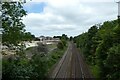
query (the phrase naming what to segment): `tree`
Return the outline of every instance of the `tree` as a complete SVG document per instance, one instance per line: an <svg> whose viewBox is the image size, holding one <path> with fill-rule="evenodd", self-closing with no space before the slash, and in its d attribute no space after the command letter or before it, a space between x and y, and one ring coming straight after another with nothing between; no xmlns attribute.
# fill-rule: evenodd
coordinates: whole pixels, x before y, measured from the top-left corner
<svg viewBox="0 0 120 80"><path fill-rule="evenodd" d="M3 30L2 34L3 33L2 37L3 41L3 44L8 46L9 48L13 47L11 48L15 47L19 48L18 43L22 41L23 39L23 35L25 34L25 30L24 28L25 26L22 22L22 17L26 15L27 15L25 10L23 9L22 4L18 2L19 3L13 3L5 2L3 3L2 4L2 26ZM13 56L9 56L10 58L4 60L4 59L3 57L3 62L2 66L3 64L2 72L3 70L2 75L3 73L2 79L5 80L9 79L11 80L15 79L20 80L26 80L26 79L28 80L31 76L33 71L31 70L33 69L30 64L28 60L24 57L26 56L22 57L23 56L23 51L20 49L22 49L21 47L18 51L20 52L15 51L18 53L22 53L22 56L20 55L16 55L16 54L12 57Z"/></svg>
<svg viewBox="0 0 120 80"><path fill-rule="evenodd" d="M120 54L119 50L120 46L119 47L120 43L120 25L117 24L117 20L113 20L115 21L107 21L103 23L103 24L99 26L99 30L96 26L91 27L88 31L89 32L83 33L81 35L74 37L74 42L76 42L78 47L80 48L86 59L89 63L89 65L93 66L94 68L94 66L98 66L99 70L98 68L99 71L95 71L98 73L94 75L100 75L96 77L102 78L102 80L107 80L105 79L111 80L116 79L120 79L119 70L120 70L118 66L120 66L119 61L120 61L119 58L120 57L119 52ZM93 64L91 65L91 63L95 63Z"/></svg>
<svg viewBox="0 0 120 80"><path fill-rule="evenodd" d="M58 43L57 46L58 49L63 49L64 47L64 43L63 45L62 41Z"/></svg>
<svg viewBox="0 0 120 80"><path fill-rule="evenodd" d="M33 35L29 32L27 32L23 33L23 37L22 35L23 41L30 41L35 40L35 36Z"/></svg>
<svg viewBox="0 0 120 80"><path fill-rule="evenodd" d="M61 39L61 36L55 36L52 38L57 38Z"/></svg>
<svg viewBox="0 0 120 80"><path fill-rule="evenodd" d="M64 39L64 40L68 40L68 39L67 35L63 34L62 35L61 40Z"/></svg>
<svg viewBox="0 0 120 80"><path fill-rule="evenodd" d="M27 15L25 10L23 9L22 4L18 2L19 3L12 3L4 2L2 5L2 14L3 12L2 17L2 23L3 33L2 31L3 35L3 38L2 36L3 40L3 44L8 45L8 46L13 45L17 46L18 44L22 39L23 38L21 38L25 31L24 27L26 26L22 23L22 17L26 15Z"/></svg>
<svg viewBox="0 0 120 80"><path fill-rule="evenodd" d="M70 39L66 36L68 35L62 34L61 40L64 46L68 45L67 44L67 40Z"/></svg>
<svg viewBox="0 0 120 80"><path fill-rule="evenodd" d="M11 57L7 60L8 59L4 59L2 65L3 65L2 70L2 80L9 80L7 79L11 80L15 79L16 80L31 80L29 79L33 76L31 75L34 75L33 70L34 69L30 63L28 62L30 61L25 58L24 59L22 58L18 58L18 59L14 57L15 58L11 58Z"/></svg>
<svg viewBox="0 0 120 80"><path fill-rule="evenodd" d="M73 39L72 35L70 38L70 41L74 40Z"/></svg>
<svg viewBox="0 0 120 80"><path fill-rule="evenodd" d="M109 51L107 53L108 55L105 61L105 63L104 63L107 70L106 77L107 78L110 80L117 79L119 80L120 78L120 62L119 64L120 58L120 43L119 45L115 45L109 49Z"/></svg>
<svg viewBox="0 0 120 80"><path fill-rule="evenodd" d="M48 50L47 45L41 44L43 43L38 43L38 46L34 48L36 49L32 50L34 51L33 54L31 62L34 69L33 72L35 73L32 77L33 79L31 80L43 80L41 79L45 80L43 79L47 76L45 75L47 71L47 61L46 57L45 57L48 52Z"/></svg>
<svg viewBox="0 0 120 80"><path fill-rule="evenodd" d="M79 45L82 49L83 52L86 57L87 61L92 64L94 64L94 60L93 60L95 56L94 57L95 54L96 44L94 40L96 34L98 30L97 26L95 25L93 26L89 29L87 33L84 33L84 34L80 36L79 41Z"/></svg>

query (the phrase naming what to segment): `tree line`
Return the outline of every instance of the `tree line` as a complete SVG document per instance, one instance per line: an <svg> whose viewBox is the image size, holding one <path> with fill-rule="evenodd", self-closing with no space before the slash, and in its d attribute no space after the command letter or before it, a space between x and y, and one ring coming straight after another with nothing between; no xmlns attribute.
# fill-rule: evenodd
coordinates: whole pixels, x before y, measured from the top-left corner
<svg viewBox="0 0 120 80"><path fill-rule="evenodd" d="M14 46L19 49L16 50L16 54L12 56L10 56L7 59L3 57L2 64L2 79L5 80L14 80L12 79L19 80L32 80L42 78L44 77L44 73L46 72L45 66L45 62L43 57L40 56L46 56L40 53L42 53L46 54L47 52L46 47L43 45L39 45L36 50L37 51L33 51L37 54L34 54L31 60L30 60L26 57L25 50L23 50L24 45L20 45L18 44L24 41L30 41L35 39L35 36L29 32L26 32L25 27L25 26L22 21L22 17L27 15L27 10L26 12L23 8L23 4L19 2L13 3L5 2L3 3L2 4L2 11L1 9L2 15L1 14L2 20L2 30L3 28L2 35L2 44L8 46L8 48L14 47ZM42 49L43 51L38 51Z"/></svg>
<svg viewBox="0 0 120 80"><path fill-rule="evenodd" d="M115 20L111 21L107 21L102 24L98 24L93 26L86 32L79 35L75 37L74 36L74 41L77 45L78 48L80 48L80 50L84 55L88 64L93 67L97 66L98 68L96 69L97 73L93 73L94 75L98 75L96 77L101 79L102 77L102 80L115 80L115 79L119 80L120 78L120 62L119 64L120 58L120 26L118 22L118 20Z"/></svg>
<svg viewBox="0 0 120 80"><path fill-rule="evenodd" d="M34 50L31 50L33 56L29 60L27 57L24 48L23 50L24 45L21 44L21 46L19 45L18 44L24 41L38 40L37 39L34 35L29 32L26 32L25 27L25 26L22 21L22 17L27 15L27 11L24 10L23 5L23 4L19 2L15 3L11 3L5 2L3 3L2 4L2 29L3 27L2 36L2 44L8 46L8 48L16 46L18 49L16 50L16 54L12 55L14 56L9 56L9 58L2 58L2 79L5 80L45 80L43 79L47 78L47 73L49 70L61 57L66 49L67 45L67 41L68 39L67 35L63 34L63 35L58 37L61 41L58 43L57 48L57 49L53 51L50 55L46 54L48 53L48 50L47 45L46 45L39 43L37 47L34 48Z"/></svg>

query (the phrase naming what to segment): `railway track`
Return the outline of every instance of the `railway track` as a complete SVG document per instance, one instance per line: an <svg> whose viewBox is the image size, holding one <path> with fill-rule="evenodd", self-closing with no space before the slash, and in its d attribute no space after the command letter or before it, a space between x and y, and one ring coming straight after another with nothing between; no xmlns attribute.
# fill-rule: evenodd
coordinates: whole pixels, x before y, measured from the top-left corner
<svg viewBox="0 0 120 80"><path fill-rule="evenodd" d="M55 79L53 80L64 79L69 79L76 80L74 79L81 80L89 80L91 77L92 79L92 77L88 68L85 62L79 52L74 43L71 42L69 45L69 46L66 52L63 56L61 60L60 60L58 64L51 74L52 76L49 77Z"/></svg>

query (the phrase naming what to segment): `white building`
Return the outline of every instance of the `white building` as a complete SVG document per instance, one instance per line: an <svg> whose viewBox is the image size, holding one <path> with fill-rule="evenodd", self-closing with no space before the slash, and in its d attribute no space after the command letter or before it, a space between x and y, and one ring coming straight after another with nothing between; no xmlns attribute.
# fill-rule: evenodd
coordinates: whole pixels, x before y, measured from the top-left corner
<svg viewBox="0 0 120 80"><path fill-rule="evenodd" d="M46 44L56 44L61 40L58 38L54 38L47 36L48 37L40 36L39 38L41 43Z"/></svg>

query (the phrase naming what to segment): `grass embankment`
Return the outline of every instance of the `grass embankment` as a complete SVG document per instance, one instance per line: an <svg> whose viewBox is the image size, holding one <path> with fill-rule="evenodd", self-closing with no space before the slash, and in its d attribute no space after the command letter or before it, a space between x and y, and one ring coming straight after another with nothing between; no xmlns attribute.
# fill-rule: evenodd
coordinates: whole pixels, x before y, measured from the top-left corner
<svg viewBox="0 0 120 80"><path fill-rule="evenodd" d="M57 48L57 44L49 44L48 46L47 44L48 51L47 55L43 57L43 59L45 63L44 62L46 70L47 71L46 74L47 76L47 74L51 69L55 63L56 63L61 59L67 48L67 46L63 48L65 49L59 49ZM34 51L34 47L30 47L32 48L29 48L25 51L28 51L26 53L28 57L28 58L32 56L34 54L32 54Z"/></svg>
<svg viewBox="0 0 120 80"><path fill-rule="evenodd" d="M3 59L3 69L2 67L3 75L3 79L8 80L8 79L13 80L13 79L20 80L44 80L44 78L47 78L47 75L50 70L55 63L60 59L66 50L67 46L65 47L63 48L65 49L53 49L47 53L45 53L39 51L44 49L44 51L47 51L46 47L47 49L47 47L43 45L39 45L38 47L32 47L27 49L26 52L27 50L26 54L26 58L25 56L21 57L10 58L8 59ZM52 46L51 48L53 48L53 45L51 45ZM49 46L50 47L50 44Z"/></svg>
<svg viewBox="0 0 120 80"><path fill-rule="evenodd" d="M61 59L67 48L66 46L65 48L61 50L62 49L57 49L57 48L49 53L46 57L47 57L48 72L50 70L55 63L59 61L59 59Z"/></svg>
<svg viewBox="0 0 120 80"><path fill-rule="evenodd" d="M48 44L47 47L49 51L53 50L53 49L57 48L57 44Z"/></svg>

